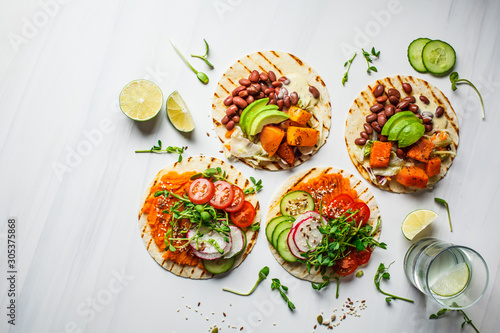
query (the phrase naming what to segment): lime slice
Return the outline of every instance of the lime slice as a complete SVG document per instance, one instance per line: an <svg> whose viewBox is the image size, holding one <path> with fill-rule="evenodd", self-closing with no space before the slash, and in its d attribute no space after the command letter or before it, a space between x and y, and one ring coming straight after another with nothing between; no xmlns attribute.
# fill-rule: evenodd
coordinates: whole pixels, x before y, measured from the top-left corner
<svg viewBox="0 0 500 333"><path fill-rule="evenodd" d="M469 268L466 263L460 263L454 267L450 270L441 275L437 280L431 287L431 291L440 296L449 297L457 294L461 292L466 286L469 280L470 274Z"/></svg>
<svg viewBox="0 0 500 333"><path fill-rule="evenodd" d="M176 91L172 92L167 100L167 114L169 119L173 125L176 129L182 132L191 132L195 127L193 119L185 103L180 94Z"/></svg>
<svg viewBox="0 0 500 333"><path fill-rule="evenodd" d="M401 227L403 235L409 240L411 240L420 232L424 229L438 217L438 214L431 210L421 209L412 212L407 215L404 220Z"/></svg>
<svg viewBox="0 0 500 333"><path fill-rule="evenodd" d="M142 79L140 80L136 80L129 83L124 87L120 94L119 99L120 107L124 114L133 120L142 121L148 120L156 116L160 110L163 104L163 95L159 87L155 83Z"/></svg>

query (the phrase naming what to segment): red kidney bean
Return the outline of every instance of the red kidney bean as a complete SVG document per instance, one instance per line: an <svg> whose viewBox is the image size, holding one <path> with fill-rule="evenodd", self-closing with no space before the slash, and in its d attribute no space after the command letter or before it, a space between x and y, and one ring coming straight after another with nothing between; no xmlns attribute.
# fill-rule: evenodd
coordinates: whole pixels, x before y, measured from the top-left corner
<svg viewBox="0 0 500 333"><path fill-rule="evenodd" d="M268 105L274 104L272 105L277 105L277 103L276 99L270 99L268 103Z"/></svg>
<svg viewBox="0 0 500 333"><path fill-rule="evenodd" d="M230 117L234 115L238 111L238 107L234 104L229 107L228 107L226 111L226 115Z"/></svg>
<svg viewBox="0 0 500 333"><path fill-rule="evenodd" d="M417 118L422 119L422 116L419 114L415 114Z"/></svg>
<svg viewBox="0 0 500 333"><path fill-rule="evenodd" d="M414 104L410 104L408 108L409 110L410 111L414 113L416 113L420 110L419 109L418 105Z"/></svg>
<svg viewBox="0 0 500 333"><path fill-rule="evenodd" d="M254 83L251 85L257 92L261 91L261 85L257 83Z"/></svg>
<svg viewBox="0 0 500 333"><path fill-rule="evenodd" d="M390 103L393 105L397 105L399 102L399 98L395 96L389 96L389 98L388 98Z"/></svg>
<svg viewBox="0 0 500 333"><path fill-rule="evenodd" d="M389 104L385 106L385 108L384 112L387 118L393 115L394 115L396 109L394 105L390 104Z"/></svg>
<svg viewBox="0 0 500 333"><path fill-rule="evenodd" d="M373 113L366 116L366 122L369 123L373 122L373 121L377 120L377 114Z"/></svg>
<svg viewBox="0 0 500 333"><path fill-rule="evenodd" d="M249 94L250 93L246 90L243 90L239 92L238 95L238 96L242 98L246 98Z"/></svg>
<svg viewBox="0 0 500 333"><path fill-rule="evenodd" d="M247 88L244 86L240 86L236 88L232 91L232 95L235 96L237 96L239 92Z"/></svg>
<svg viewBox="0 0 500 333"><path fill-rule="evenodd" d="M264 92L260 91L262 92L259 92L259 93L255 99L261 99L265 97L266 96Z"/></svg>
<svg viewBox="0 0 500 333"><path fill-rule="evenodd" d="M248 104L252 104L250 103L254 102L255 98L254 96L250 95L246 98L246 101Z"/></svg>
<svg viewBox="0 0 500 333"><path fill-rule="evenodd" d="M365 138L358 138L355 140L355 144L358 145L360 145L361 146L366 144L367 139Z"/></svg>
<svg viewBox="0 0 500 333"><path fill-rule="evenodd" d="M373 128L369 125L371 124L365 123L363 126L365 130L366 133L370 135L371 134L373 133Z"/></svg>
<svg viewBox="0 0 500 333"><path fill-rule="evenodd" d="M376 98L376 101L379 103L385 103L383 102L387 101L388 97L384 95L382 96L380 96Z"/></svg>
<svg viewBox="0 0 500 333"><path fill-rule="evenodd" d="M428 132L432 131L433 127L433 125L431 124L427 124L423 125L425 126L425 131Z"/></svg>
<svg viewBox="0 0 500 333"><path fill-rule="evenodd" d="M317 88L313 86L309 86L309 91L313 96L314 98L318 99L320 95L320 94Z"/></svg>
<svg viewBox="0 0 500 333"><path fill-rule="evenodd" d="M387 142L388 141L388 137L384 135L379 134L378 137L379 141L383 142Z"/></svg>
<svg viewBox="0 0 500 333"><path fill-rule="evenodd" d="M285 107L289 108L291 105L291 98L290 96L286 96L285 95L284 102Z"/></svg>
<svg viewBox="0 0 500 333"><path fill-rule="evenodd" d="M272 88L268 88L264 90L265 95L271 95L269 94L274 93L274 89Z"/></svg>
<svg viewBox="0 0 500 333"><path fill-rule="evenodd" d="M407 99L406 101L402 101L397 104L396 107L397 108L402 109L400 110L404 110L408 108L410 103L409 102Z"/></svg>
<svg viewBox="0 0 500 333"><path fill-rule="evenodd" d="M264 72L261 72L259 77L261 81L265 82L269 79L268 75Z"/></svg>
<svg viewBox="0 0 500 333"><path fill-rule="evenodd" d="M234 96L230 95L224 100L224 105L227 106L231 105L233 102L233 97Z"/></svg>
<svg viewBox="0 0 500 333"><path fill-rule="evenodd" d="M381 128L381 127L377 121L375 121L371 123L371 127L377 132L380 133L382 129Z"/></svg>
<svg viewBox="0 0 500 333"><path fill-rule="evenodd" d="M360 135L362 138L369 139L370 137L366 131L362 131L361 133L360 131Z"/></svg>
<svg viewBox="0 0 500 333"><path fill-rule="evenodd" d="M432 119L434 116L434 114L433 113L428 111L424 111L423 113L422 111L422 116L424 117L428 117Z"/></svg>
<svg viewBox="0 0 500 333"><path fill-rule="evenodd" d="M279 87L275 87L275 93L278 94L280 93L280 88Z"/></svg>
<svg viewBox="0 0 500 333"><path fill-rule="evenodd" d="M428 105L430 102L428 98L426 96L421 95L419 96L420 102L421 100L424 104Z"/></svg>
<svg viewBox="0 0 500 333"><path fill-rule="evenodd" d="M243 78L239 80L240 85L247 86L247 87L251 85L251 81L248 79Z"/></svg>
<svg viewBox="0 0 500 333"><path fill-rule="evenodd" d="M416 101L415 97L413 96L407 96L403 98L402 101L408 100L411 103L415 103Z"/></svg>
<svg viewBox="0 0 500 333"><path fill-rule="evenodd" d="M253 96L258 94L258 91L254 88L256 87L251 86L249 87L248 87L246 91L248 92L248 94Z"/></svg>
<svg viewBox="0 0 500 333"><path fill-rule="evenodd" d="M271 92L269 95L269 98L272 99L276 99L276 93L275 92Z"/></svg>
<svg viewBox="0 0 500 333"><path fill-rule="evenodd" d="M402 149L400 148L399 147L396 151L396 155L401 159L403 159L407 156L406 155Z"/></svg>
<svg viewBox="0 0 500 333"><path fill-rule="evenodd" d="M283 83L287 80L289 80L284 76L283 76L279 78L278 81L283 82Z"/></svg>
<svg viewBox="0 0 500 333"><path fill-rule="evenodd" d="M387 121L387 119L384 113L379 113L377 119L377 121L380 127L383 127Z"/></svg>
<svg viewBox="0 0 500 333"><path fill-rule="evenodd" d="M442 106L438 106L436 109L435 113L436 117L440 118L441 117L444 115L444 108Z"/></svg>
<svg viewBox="0 0 500 333"><path fill-rule="evenodd" d="M255 83L257 83L259 80L259 72L257 70L253 70L251 74L250 74L248 79L252 82Z"/></svg>
<svg viewBox="0 0 500 333"><path fill-rule="evenodd" d="M235 122L233 120L229 120L227 124L226 125L226 129L229 131L233 129L235 125Z"/></svg>
<svg viewBox="0 0 500 333"><path fill-rule="evenodd" d="M228 120L230 120L228 116L227 115L223 117L221 121L222 124L225 125L230 121Z"/></svg>
<svg viewBox="0 0 500 333"><path fill-rule="evenodd" d="M406 82L402 84L403 90L408 94L410 94L412 91L412 87L408 82L407 84Z"/></svg>
<svg viewBox="0 0 500 333"><path fill-rule="evenodd" d="M398 100L401 96L400 92L394 88L390 88L387 93L388 96L394 96L398 98Z"/></svg>
<svg viewBox="0 0 500 333"><path fill-rule="evenodd" d="M282 91L284 96L287 96L289 94L288 90L284 87L282 87L281 90Z"/></svg>
<svg viewBox="0 0 500 333"><path fill-rule="evenodd" d="M432 124L433 120L432 122L432 118L426 117L422 117L422 120L424 124Z"/></svg>
<svg viewBox="0 0 500 333"><path fill-rule="evenodd" d="M238 123L240 121L240 117L238 116L234 116L230 119L232 120L236 123Z"/></svg>
<svg viewBox="0 0 500 333"><path fill-rule="evenodd" d="M263 92L267 89L268 89L268 86L262 82L259 83L259 84L261 88L262 93Z"/></svg>
<svg viewBox="0 0 500 333"><path fill-rule="evenodd" d="M370 106L370 111L374 113L377 113L383 110L384 108L384 106L383 105L378 103L379 104L376 104L371 107Z"/></svg>
<svg viewBox="0 0 500 333"><path fill-rule="evenodd" d="M276 88L277 87L279 88L280 87L284 84L283 83L279 81L273 81L271 84L272 86Z"/></svg>
<svg viewBox="0 0 500 333"><path fill-rule="evenodd" d="M276 76L274 72L272 71L268 71L267 74L270 81L272 82L276 81Z"/></svg>
<svg viewBox="0 0 500 333"><path fill-rule="evenodd" d="M277 102L277 106L279 107L279 110L282 110L284 105L284 100L280 99L282 100L278 100Z"/></svg>
<svg viewBox="0 0 500 333"><path fill-rule="evenodd" d="M296 105L298 102L299 98L297 92L296 93L295 91L290 94L291 103L292 105Z"/></svg>
<svg viewBox="0 0 500 333"><path fill-rule="evenodd" d="M248 105L246 101L242 98L238 96L237 96L233 98L233 103L238 107L241 109L243 109Z"/></svg>
<svg viewBox="0 0 500 333"><path fill-rule="evenodd" d="M384 93L385 87L384 85L378 84L378 85L374 87L373 91L372 91L375 97L383 96L381 95Z"/></svg>
<svg viewBox="0 0 500 333"><path fill-rule="evenodd" d="M395 108L395 113L403 112L402 111L402 110L398 108L396 110Z"/></svg>

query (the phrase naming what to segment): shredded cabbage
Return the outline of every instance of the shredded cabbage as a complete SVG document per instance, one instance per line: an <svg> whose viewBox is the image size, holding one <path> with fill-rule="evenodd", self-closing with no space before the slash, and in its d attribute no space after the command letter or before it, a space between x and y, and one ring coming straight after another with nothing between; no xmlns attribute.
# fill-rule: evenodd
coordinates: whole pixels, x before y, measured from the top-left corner
<svg viewBox="0 0 500 333"><path fill-rule="evenodd" d="M260 156L267 155L260 144L257 144L244 137L243 133L240 127L235 127L235 129L231 136L231 145L230 154L239 158L252 157L256 159Z"/></svg>
<svg viewBox="0 0 500 333"><path fill-rule="evenodd" d="M375 176L393 176L397 174L402 168L404 164L404 160L399 158L394 151L391 151L391 155L389 160L389 164L387 167L383 168L373 168L372 171Z"/></svg>

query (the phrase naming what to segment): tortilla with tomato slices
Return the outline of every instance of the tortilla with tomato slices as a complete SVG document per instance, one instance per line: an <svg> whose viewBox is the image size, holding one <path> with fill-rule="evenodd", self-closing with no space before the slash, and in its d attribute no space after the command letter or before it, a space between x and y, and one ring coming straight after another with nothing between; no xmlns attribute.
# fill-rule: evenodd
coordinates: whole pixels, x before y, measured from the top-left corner
<svg viewBox="0 0 500 333"><path fill-rule="evenodd" d="M441 161L441 167L437 175L429 177L426 188L431 190L435 184L446 175L454 159L458 148L459 138L458 118L447 97L436 87L421 79L410 76L397 75L377 80L369 85L357 96L352 105L347 116L345 128L345 141L351 161L362 176L373 185L383 190L399 193L409 193L421 190L421 188L405 186L396 181L396 174L388 168L371 168L367 157L363 152L364 147L356 145L355 140L360 137L360 132L364 131L363 125L366 121L366 116L372 113L369 108L378 102L372 91L378 84L385 85L385 95L390 88L394 88L400 92L402 98L412 95L416 98L416 103L421 111L434 113L438 106L444 107L444 115L439 118L433 115L433 131L424 133L424 138L435 139L432 135L439 134L447 137L443 140L432 141L440 144L446 141L446 145L440 153ZM408 157L399 162L396 155L392 153L389 166L395 170L404 166L414 166L424 169L425 165ZM408 95L404 90L402 86L405 82L411 84L412 90ZM428 98L429 104L424 104L420 99L420 95ZM398 147L393 142L393 151ZM386 101L385 106L390 102Z"/></svg>
<svg viewBox="0 0 500 333"><path fill-rule="evenodd" d="M163 232L164 236L170 217L166 214L160 212L170 207L166 204L156 209L156 216L150 216L144 209L148 199L151 199L155 192L160 188L167 189L169 185L169 178L164 176L171 172L175 172L181 175L185 173L201 173L207 169L220 167L227 175L227 181L244 189L251 186L250 181L231 165L213 157L201 157L191 157L183 159L182 162L177 162L160 171L149 185L143 198L139 215L139 226L141 238L147 250L157 263L165 269L179 276L194 279L208 279L214 277L215 275L206 271L203 266L202 261L187 251L183 253L178 251L174 252L179 256L172 260L166 253L164 243L164 237L159 236L155 238L152 234L152 227L158 232ZM234 264L231 269L238 267L251 251L257 239L258 231L249 227L243 229L246 236L247 242L245 249L237 256ZM256 194L247 194L244 199L248 201L254 206L256 212L253 224L260 224L260 207Z"/></svg>
<svg viewBox="0 0 500 333"><path fill-rule="evenodd" d="M313 181L324 175L341 175L350 189L350 194L356 193L358 199L366 204L370 210L370 216L367 223L375 228L380 217L380 212L374 196L366 185L360 180L348 172L343 170L330 167L321 167L305 170L289 178L278 191L274 196L268 210L267 219L268 224L272 219L281 215L280 208L281 199L288 193L295 190L299 186L306 184L310 181ZM270 250L277 261L283 268L295 277L316 283L320 283L324 282L321 273L313 268L308 272L307 266L299 262L289 262L284 260L272 244L269 243ZM314 193L310 193L317 203L330 193L334 193L336 185L332 184L327 188L318 188ZM376 240L379 239L381 230L379 225L379 229L373 235ZM327 274L332 274L332 280L335 275L332 269L327 269ZM319 211L318 203L314 210Z"/></svg>
<svg viewBox="0 0 500 333"><path fill-rule="evenodd" d="M301 164L310 158L324 145L330 132L331 120L331 107L330 98L325 83L316 71L306 63L294 55L288 53L276 51L261 51L244 56L228 68L218 83L212 101L212 114L215 131L221 141L227 157L237 159L254 168L276 171L291 168ZM292 147L294 157L292 165L276 154L270 156L263 148L258 134L253 138L247 137L240 129L239 123L235 126L236 130L228 135L228 131L222 121L228 108L223 102L239 85L239 79L247 79L253 70L264 72L273 71L278 78L289 75L295 75L308 85L313 86L319 91L319 97L315 105L307 108L313 115L307 122L307 126L319 132L316 142L313 146L301 147ZM311 94L306 87L299 99L298 105L301 105L301 100L306 101L311 98ZM289 109L285 107L283 111Z"/></svg>

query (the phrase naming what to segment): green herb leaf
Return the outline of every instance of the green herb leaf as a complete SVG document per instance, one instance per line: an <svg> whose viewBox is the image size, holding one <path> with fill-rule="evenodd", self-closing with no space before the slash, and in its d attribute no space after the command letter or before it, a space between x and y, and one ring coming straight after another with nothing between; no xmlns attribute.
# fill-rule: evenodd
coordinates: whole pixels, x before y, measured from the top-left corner
<svg viewBox="0 0 500 333"><path fill-rule="evenodd" d="M483 100L481 95L477 88L476 88L472 82L466 79L459 79L459 74L456 72L454 72L450 74L450 79L452 86L452 90L454 91L457 89L456 84L459 83L465 83L469 85L475 90L478 95L479 96L482 110L482 119L485 119L485 112Z"/></svg>
<svg viewBox="0 0 500 333"><path fill-rule="evenodd" d="M450 311L456 311L460 312L463 316L463 318L464 322L461 325L462 328L467 324L471 325L474 330L478 333L480 333L476 326L472 323L472 321L463 310L455 310L443 308L444 309L440 309L436 314L431 314L429 317L429 319L437 319L447 312Z"/></svg>
<svg viewBox="0 0 500 333"><path fill-rule="evenodd" d="M170 41L170 42L173 47L178 54L197 76L200 81L205 84L206 84L210 81L209 80L206 74L198 71L194 68L192 66L187 60L177 47L175 45L172 40L171 38Z"/></svg>
<svg viewBox="0 0 500 333"><path fill-rule="evenodd" d="M286 294L287 290L288 292L288 287L285 286L281 284L280 280L276 278L273 278L272 281L271 286L271 290L278 290L281 296L285 301L286 302L289 309L293 311L295 309L295 305L289 300Z"/></svg>
<svg viewBox="0 0 500 333"><path fill-rule="evenodd" d="M377 68L373 66L369 66L371 65L369 64L373 62L373 59L370 57L374 57L378 58L380 54L380 51L376 52L374 47L372 47L371 54L367 52L363 49L362 50L363 55L367 63L367 73L370 74L371 74L372 70L373 72L377 72Z"/></svg>
<svg viewBox="0 0 500 333"><path fill-rule="evenodd" d="M255 193L259 192L263 187L262 182L262 180L256 181L254 177L250 177L250 179L253 184L253 186L244 190L244 194L248 194Z"/></svg>
<svg viewBox="0 0 500 333"><path fill-rule="evenodd" d="M344 66L345 68L348 64L348 67L342 79L342 85L345 86L345 84L348 80L348 74L352 63L357 54L357 52L355 52L352 58L346 62L345 62Z"/></svg>
<svg viewBox="0 0 500 333"><path fill-rule="evenodd" d="M226 288L222 288L222 290L242 296L247 296L253 293L261 281L265 280L268 276L270 271L268 266L264 266L259 272L257 281L253 287L249 292L245 293L240 292L236 291Z"/></svg>
<svg viewBox="0 0 500 333"><path fill-rule="evenodd" d="M212 69L214 69L213 63L212 65L207 58L208 56L209 50L209 46L206 40L204 39L203 38L205 45L205 49L206 47L205 54L203 55L195 55L191 54L192 57L200 58L200 59L204 60L205 63Z"/></svg>
<svg viewBox="0 0 500 333"><path fill-rule="evenodd" d="M399 299L405 301L412 303L414 302L413 300L405 298L388 293L381 290L380 286L380 282L382 279L387 280L391 279L388 270L390 267L394 262L393 262L386 267L383 262L379 266L375 275L374 280L377 289L383 294L387 296L389 296L385 298L386 302L390 302L393 300Z"/></svg>
<svg viewBox="0 0 500 333"><path fill-rule="evenodd" d="M449 221L450 232L453 232L451 218L450 214L449 205L446 200L439 198L435 198L435 201L444 205L446 208Z"/></svg>

